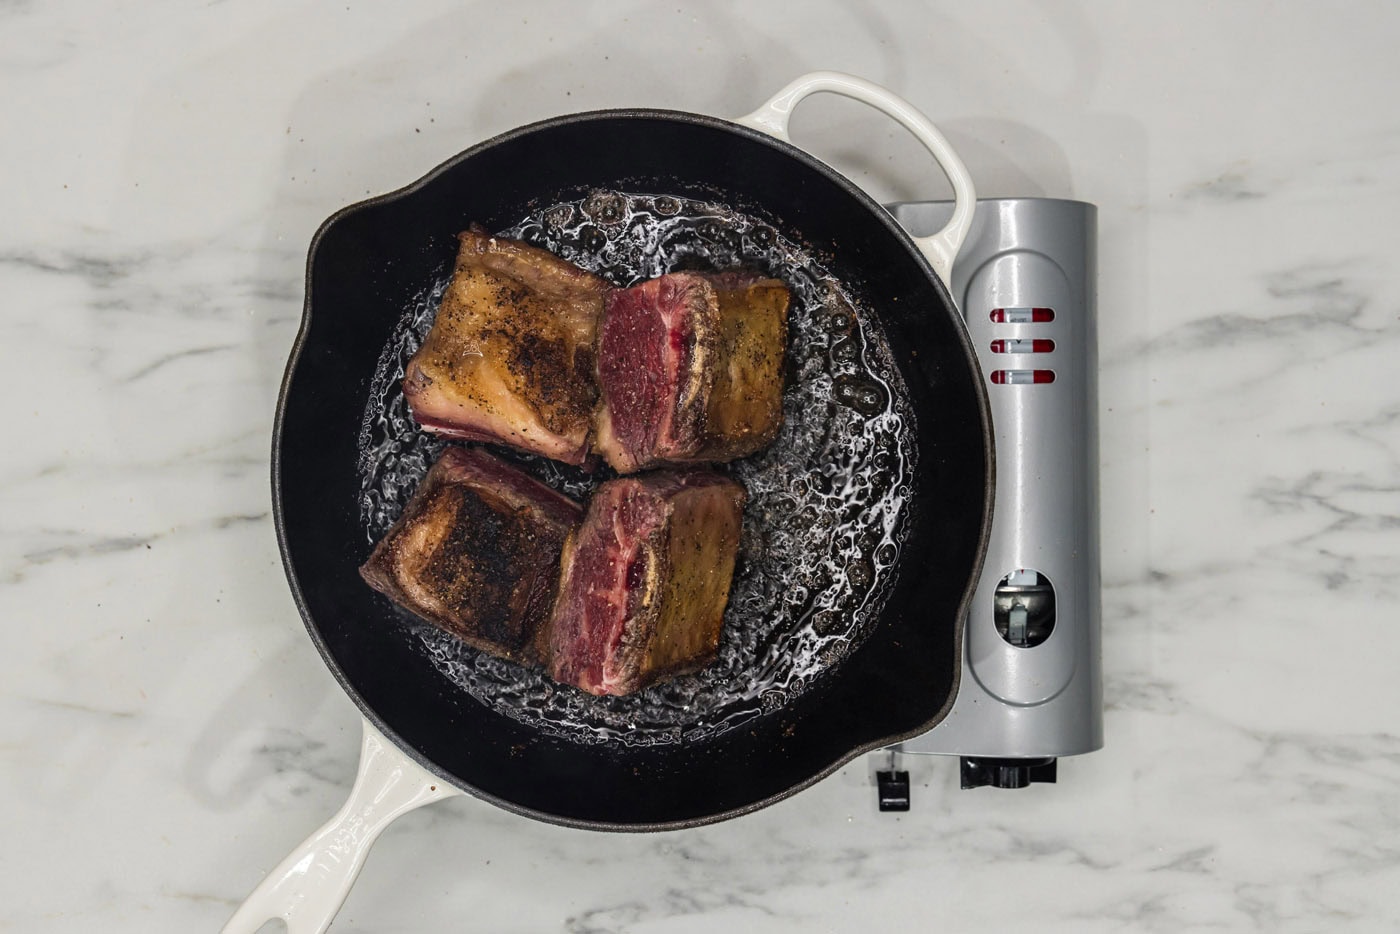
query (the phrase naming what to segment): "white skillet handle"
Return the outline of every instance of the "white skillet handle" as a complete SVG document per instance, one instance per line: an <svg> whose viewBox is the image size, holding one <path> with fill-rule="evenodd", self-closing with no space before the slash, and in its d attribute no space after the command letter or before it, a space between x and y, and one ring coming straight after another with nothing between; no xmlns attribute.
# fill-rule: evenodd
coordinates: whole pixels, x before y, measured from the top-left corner
<svg viewBox="0 0 1400 934"><path fill-rule="evenodd" d="M366 720L364 724L359 772L347 802L335 816L296 848L255 888L223 928L223 934L252 934L268 921L278 918L284 919L288 934L312 934L326 931L344 901L378 835L396 818L420 806L462 793L426 771L386 739Z"/></svg>
<svg viewBox="0 0 1400 934"><path fill-rule="evenodd" d="M789 142L788 123L792 112L800 101L817 92L832 92L861 101L885 113L903 126L931 153L952 184L955 200L954 213L945 228L930 236L912 238L944 283L949 286L952 265L970 227L976 198L973 182L963 163L944 137L926 117L909 103L888 90L863 79L839 72L818 71L797 78L755 111L733 121Z"/></svg>

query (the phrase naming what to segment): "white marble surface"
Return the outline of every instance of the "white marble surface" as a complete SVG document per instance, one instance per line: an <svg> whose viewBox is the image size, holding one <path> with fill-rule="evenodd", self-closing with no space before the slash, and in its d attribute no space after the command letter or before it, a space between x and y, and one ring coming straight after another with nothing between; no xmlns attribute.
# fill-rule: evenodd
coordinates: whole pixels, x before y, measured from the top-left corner
<svg viewBox="0 0 1400 934"><path fill-rule="evenodd" d="M763 813L701 830L653 836L596 835L534 823L464 798L416 812L385 834L338 921L336 931L643 932L1393 930L1400 924L1400 651L1393 624L1400 587L1400 391L1390 373L1400 345L1400 283L1393 232L1400 213L1400 9L1393 4L805 3L641 3L93 3L0 1L0 359L7 389L0 454L0 929L20 931L214 931L267 869L340 804L353 772L359 720L307 640L284 583L269 517L268 448L275 392L299 315L305 246L319 221L345 203L401 185L465 146L514 125L569 110L640 104L736 115L803 70L843 68L889 85L932 114L969 163L984 195L1068 195L1100 204L1106 749L1061 764L1060 783L1016 793L960 792L951 762L916 761L913 812L878 815L864 762ZM944 193L913 142L855 104L827 98L800 111L794 135L884 198Z"/></svg>

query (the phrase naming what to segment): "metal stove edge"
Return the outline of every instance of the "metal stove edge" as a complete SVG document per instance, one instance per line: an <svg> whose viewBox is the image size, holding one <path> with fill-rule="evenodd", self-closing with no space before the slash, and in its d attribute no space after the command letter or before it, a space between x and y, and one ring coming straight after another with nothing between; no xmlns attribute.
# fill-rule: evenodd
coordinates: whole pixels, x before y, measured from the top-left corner
<svg viewBox="0 0 1400 934"><path fill-rule="evenodd" d="M1087 202L1044 198L979 199L969 234L954 265L951 291L966 320L989 391L996 447L997 488L988 553L966 622L961 686L949 714L931 731L892 748L890 754L960 755L963 786L1020 787L1038 781L1055 781L1055 759L1093 751L1103 746L1097 402L1097 208ZM952 213L951 202L900 202L886 207L911 234L924 235L940 229ZM882 807L908 808L907 776L892 767L880 773Z"/></svg>

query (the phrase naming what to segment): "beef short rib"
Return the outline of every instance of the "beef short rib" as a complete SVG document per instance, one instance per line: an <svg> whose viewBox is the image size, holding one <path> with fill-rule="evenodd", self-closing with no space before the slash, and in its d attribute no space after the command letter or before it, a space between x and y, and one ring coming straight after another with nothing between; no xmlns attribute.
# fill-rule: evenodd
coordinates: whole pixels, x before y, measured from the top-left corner
<svg viewBox="0 0 1400 934"><path fill-rule="evenodd" d="M576 465L587 459L589 434L597 397L594 354L598 322L609 285L605 281L544 250L474 228L462 234L455 269L429 334L406 368L404 392L415 419L426 430L445 437L500 443Z"/></svg>
<svg viewBox="0 0 1400 934"><path fill-rule="evenodd" d="M607 295L598 341L599 410L595 421L595 448L616 471L627 473L657 465L728 461L753 454L772 441L781 427L783 376L789 292L781 281L744 272L708 273L672 273Z"/></svg>
<svg viewBox="0 0 1400 934"><path fill-rule="evenodd" d="M583 524L571 535L564 551L561 579L550 623L550 676L593 694L627 695L661 679L695 670L711 662L717 651L739 540L745 492L740 484L720 474L706 470L662 471L603 482L590 500Z"/></svg>
<svg viewBox="0 0 1400 934"><path fill-rule="evenodd" d="M365 581L400 605L478 649L527 665L543 664L544 630L555 596L561 553L567 536L580 522L583 510L575 502L483 451L450 446L430 469L401 516L375 548L360 572Z"/></svg>

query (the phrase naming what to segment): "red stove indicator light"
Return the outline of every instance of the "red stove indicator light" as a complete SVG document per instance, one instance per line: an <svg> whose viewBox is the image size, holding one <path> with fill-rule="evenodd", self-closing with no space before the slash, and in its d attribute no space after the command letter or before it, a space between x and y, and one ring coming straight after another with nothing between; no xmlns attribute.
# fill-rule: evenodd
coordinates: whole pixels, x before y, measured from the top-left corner
<svg viewBox="0 0 1400 934"><path fill-rule="evenodd" d="M1000 385L1017 385L1046 384L1054 382L1055 376L1053 370L1036 369L1036 370L1017 369L1013 370L996 370L989 375L992 383Z"/></svg>
<svg viewBox="0 0 1400 934"><path fill-rule="evenodd" d="M991 321L997 323L1046 323L1054 320L1055 314L1053 309L1041 307L1007 307L991 309L990 316Z"/></svg>
<svg viewBox="0 0 1400 934"><path fill-rule="evenodd" d="M1053 352L1055 345L1053 340L1047 339L997 339L992 341L990 346L993 353L1048 353Z"/></svg>

